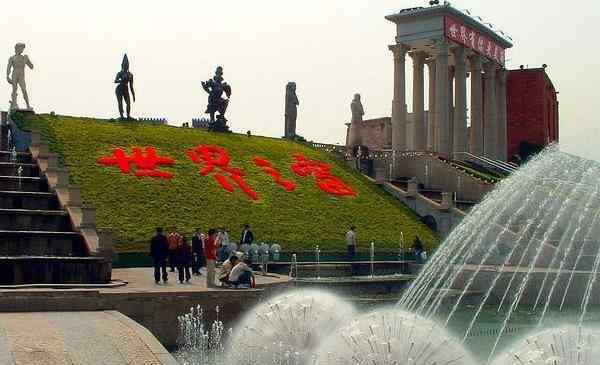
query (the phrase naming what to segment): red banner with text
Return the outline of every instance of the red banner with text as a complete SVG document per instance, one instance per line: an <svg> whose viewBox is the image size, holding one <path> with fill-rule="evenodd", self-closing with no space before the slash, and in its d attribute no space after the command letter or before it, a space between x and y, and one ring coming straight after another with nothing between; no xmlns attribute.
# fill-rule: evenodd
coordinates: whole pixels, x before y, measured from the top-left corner
<svg viewBox="0 0 600 365"><path fill-rule="evenodd" d="M484 56L497 62L503 66L505 62L505 49L489 37L481 33L453 18L445 15L444 20L445 36L450 40L463 45L479 53Z"/></svg>

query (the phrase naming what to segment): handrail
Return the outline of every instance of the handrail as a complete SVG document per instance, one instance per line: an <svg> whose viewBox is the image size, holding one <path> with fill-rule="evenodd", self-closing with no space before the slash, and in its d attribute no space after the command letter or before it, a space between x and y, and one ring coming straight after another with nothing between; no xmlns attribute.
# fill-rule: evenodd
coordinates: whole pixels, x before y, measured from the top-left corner
<svg viewBox="0 0 600 365"><path fill-rule="evenodd" d="M518 169L514 166L499 160L492 159L482 156L477 156L472 154L468 152L455 152L454 155L462 155L466 156L471 159L481 163L487 166L501 171L507 174L511 174Z"/></svg>

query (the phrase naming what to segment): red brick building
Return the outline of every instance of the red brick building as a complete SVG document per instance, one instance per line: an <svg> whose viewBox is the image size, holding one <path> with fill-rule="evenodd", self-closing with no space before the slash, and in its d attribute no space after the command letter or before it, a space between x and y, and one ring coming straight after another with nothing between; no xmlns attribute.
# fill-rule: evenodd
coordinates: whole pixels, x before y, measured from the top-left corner
<svg viewBox="0 0 600 365"><path fill-rule="evenodd" d="M525 159L528 151L538 149L559 140L559 123L557 93L544 68L535 68L527 69L509 70L507 77L507 129L508 139L507 144L508 152L507 156L510 160L514 160L514 156L518 154Z"/></svg>

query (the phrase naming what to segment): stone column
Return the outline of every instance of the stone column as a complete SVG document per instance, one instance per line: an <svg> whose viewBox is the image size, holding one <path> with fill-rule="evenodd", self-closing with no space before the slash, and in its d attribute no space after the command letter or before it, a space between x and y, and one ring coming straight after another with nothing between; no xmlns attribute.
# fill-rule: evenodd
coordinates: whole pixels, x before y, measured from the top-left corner
<svg viewBox="0 0 600 365"><path fill-rule="evenodd" d="M455 62L455 104L453 130L453 152L464 152L468 151L467 146L467 129L466 106L466 76L465 49L462 47L458 47L453 50ZM465 156L460 154L453 157L457 159L463 159Z"/></svg>
<svg viewBox="0 0 600 365"><path fill-rule="evenodd" d="M428 112L427 135L427 150L437 152L436 137L435 107L435 95L436 73L436 63L435 59L431 59L427 62L428 70L428 76L429 80L428 91Z"/></svg>
<svg viewBox="0 0 600 365"><path fill-rule="evenodd" d="M454 140L454 80L455 70L454 66L449 66L448 77L448 122L449 144L449 158L454 158L452 153L454 150L453 144Z"/></svg>
<svg viewBox="0 0 600 365"><path fill-rule="evenodd" d="M447 40L442 39L436 42L437 53L436 60L436 85L435 89L436 93L436 115L435 120L438 128L438 132L436 136L438 148L438 152L441 156L450 157L450 141L449 118L448 95L448 83L449 79L448 58L448 45Z"/></svg>
<svg viewBox="0 0 600 365"><path fill-rule="evenodd" d="M390 45L389 48L393 53L394 59L394 98L392 104L392 116L391 120L392 128L392 150L399 151L406 151L406 124L406 105L405 82L405 64L406 54L409 48L402 44Z"/></svg>
<svg viewBox="0 0 600 365"><path fill-rule="evenodd" d="M497 107L496 94L496 64L493 62L487 62L484 67L485 71L484 75L485 105L484 132L484 155L489 158L497 159L498 143Z"/></svg>
<svg viewBox="0 0 600 365"><path fill-rule="evenodd" d="M497 78L497 86L496 90L497 108L498 144L497 159L504 161L508 161L507 150L508 146L507 135L507 107L506 84L506 78L507 74L506 69L498 69Z"/></svg>
<svg viewBox="0 0 600 365"><path fill-rule="evenodd" d="M413 142L414 150L418 151L422 151L426 150L427 134L424 116L424 69L425 53L420 51L409 54L413 61Z"/></svg>
<svg viewBox="0 0 600 365"><path fill-rule="evenodd" d="M483 118L482 111L483 101L482 94L482 66L481 57L474 53L469 59L470 63L471 91L470 116L470 131L469 152L478 156L483 155L483 144L484 140L483 133Z"/></svg>

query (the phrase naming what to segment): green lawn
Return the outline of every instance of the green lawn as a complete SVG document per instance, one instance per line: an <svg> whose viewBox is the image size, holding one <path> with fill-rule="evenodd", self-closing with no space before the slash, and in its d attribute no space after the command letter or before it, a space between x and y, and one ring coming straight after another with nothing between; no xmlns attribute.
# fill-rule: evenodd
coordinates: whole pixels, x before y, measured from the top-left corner
<svg viewBox="0 0 600 365"><path fill-rule="evenodd" d="M364 250L370 241L376 242L378 249L396 250L401 232L409 242L417 233L430 248L438 244L438 238L404 206L381 191L378 187L331 156L303 145L279 139L231 134L221 134L173 127L147 125L131 122L111 122L98 119L43 115L28 117L18 115L14 117L25 130L38 129L49 143L51 150L59 154L61 162L70 169L72 181L81 186L83 200L97 207L97 224L101 227L111 227L115 232L117 249L121 252L145 251L155 226L169 227L175 225L188 235L197 227L227 226L233 239L237 240L243 224L249 221L258 241L280 243L285 250L308 250L318 244L325 250L345 250L344 234L350 224L358 226L359 245ZM242 169L246 174L246 181L258 194L260 200L252 201L239 189L231 193L223 190L211 176L200 176L199 167L187 158L186 151L200 144L211 144L225 147L231 155L231 166ZM175 175L169 180L123 174L117 167L104 166L97 163L98 157L111 155L114 147L124 148L128 154L135 147L155 146L160 155L168 155L177 161L174 166L159 168ZM314 177L298 177L290 170L295 153L333 165L332 173L340 178L357 192L357 197L335 197L322 192L316 185ZM267 158L284 177L298 185L295 191L288 193L252 162L255 155Z"/></svg>

